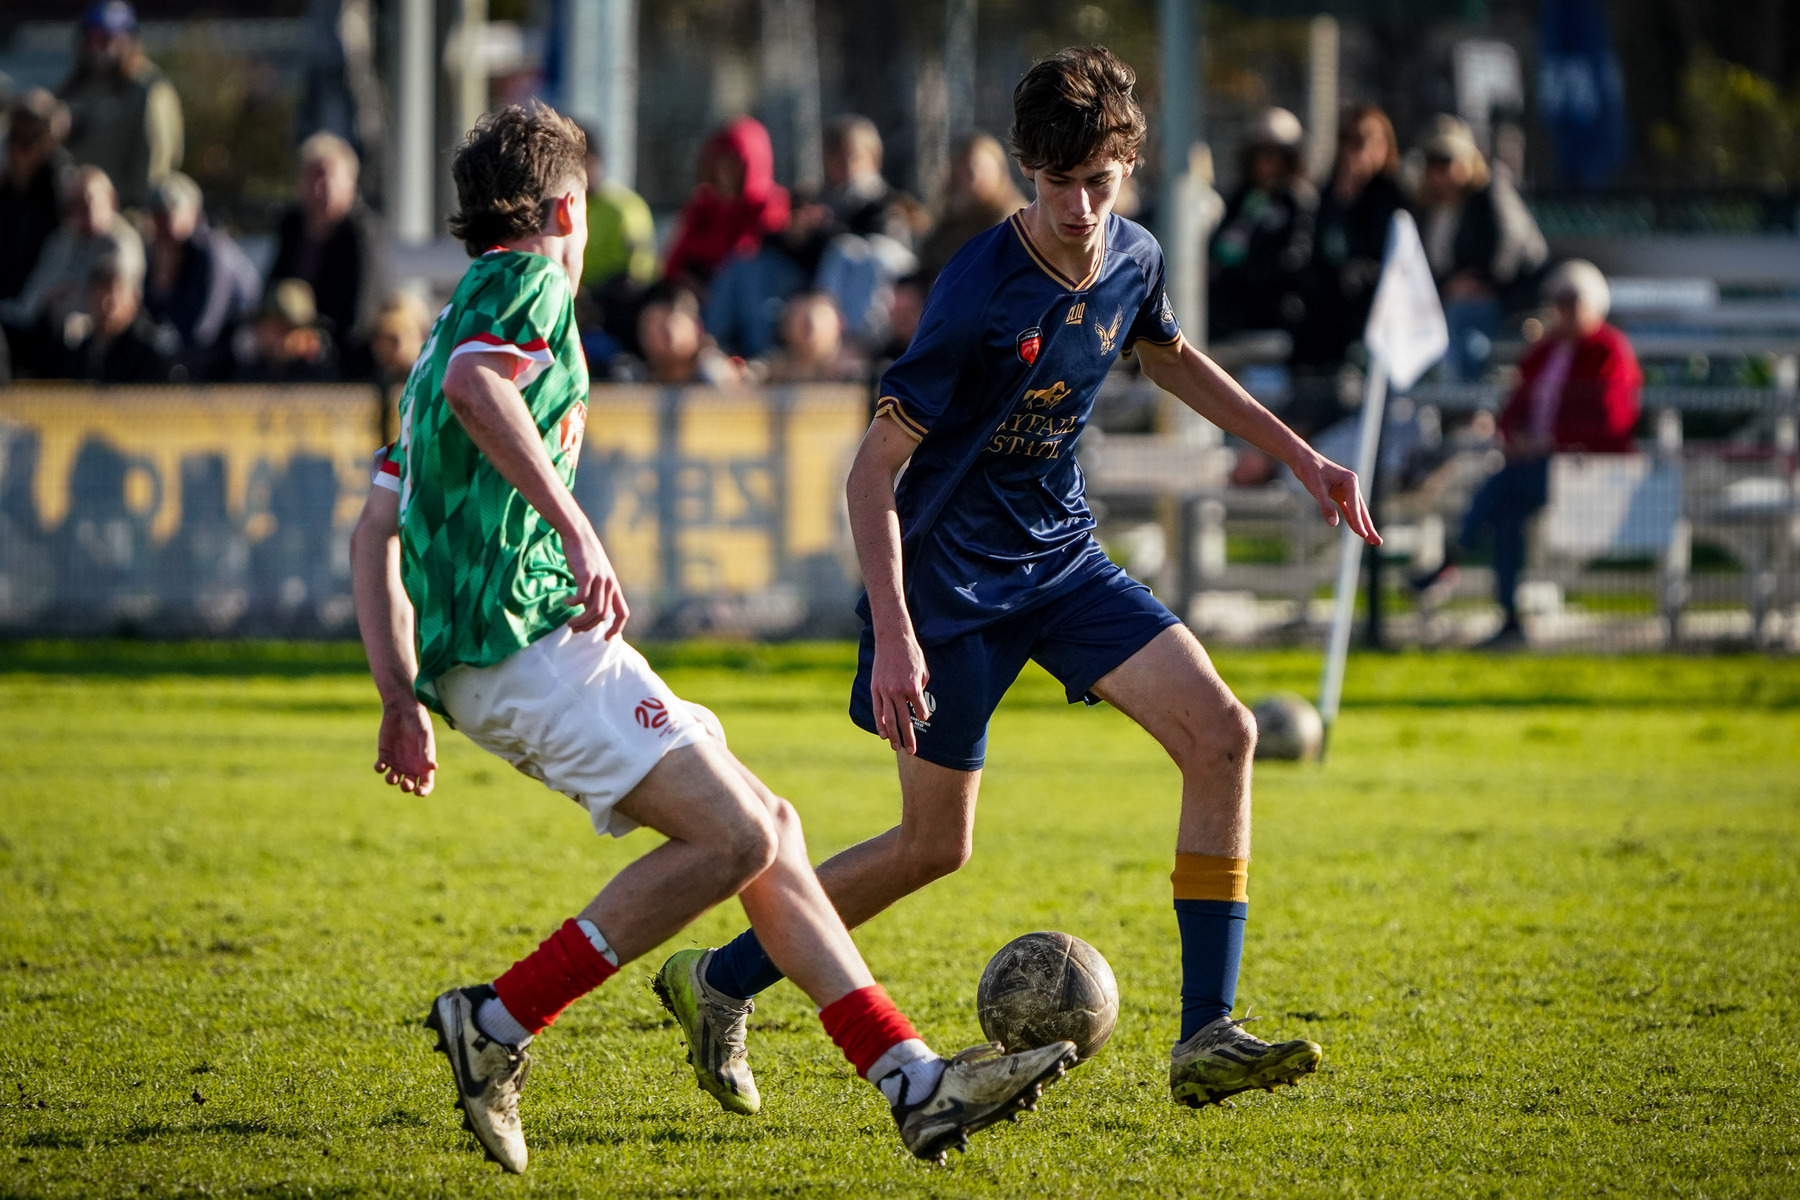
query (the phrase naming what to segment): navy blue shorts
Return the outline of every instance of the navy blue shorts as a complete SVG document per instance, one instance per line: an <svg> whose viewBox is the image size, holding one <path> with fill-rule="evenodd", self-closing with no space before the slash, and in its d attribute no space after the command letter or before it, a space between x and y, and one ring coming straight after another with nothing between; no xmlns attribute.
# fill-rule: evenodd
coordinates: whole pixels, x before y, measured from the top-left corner
<svg viewBox="0 0 1800 1200"><path fill-rule="evenodd" d="M1063 685L1069 702L1099 703L1090 693L1092 686L1179 619L1143 586L1114 565L1051 603L942 643L923 647L930 679L925 690L934 707L925 728L917 732L917 757L952 770L974 771L984 764L989 718L1029 658L1043 667ZM849 713L857 726L876 734L870 687L874 658L873 627L865 625L861 640L858 670L852 689Z"/></svg>

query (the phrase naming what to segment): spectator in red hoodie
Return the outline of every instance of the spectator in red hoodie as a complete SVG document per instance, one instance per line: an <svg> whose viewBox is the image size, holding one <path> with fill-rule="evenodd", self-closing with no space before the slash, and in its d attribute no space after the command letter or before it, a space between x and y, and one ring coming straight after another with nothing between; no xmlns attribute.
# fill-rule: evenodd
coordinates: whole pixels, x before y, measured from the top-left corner
<svg viewBox="0 0 1800 1200"><path fill-rule="evenodd" d="M1496 598L1504 612L1504 625L1484 646L1507 649L1525 642L1515 602L1517 579L1525 559L1525 524L1547 502L1548 462L1554 453L1630 453L1635 447L1633 432L1639 418L1642 373L1625 333L1606 322L1611 294L1604 275L1590 262L1571 259L1552 272L1543 288L1553 310L1546 336L1521 359L1519 384L1499 416L1498 427L1507 463L1483 484L1472 499L1458 538L1459 550L1472 548L1486 528L1493 531ZM1420 591L1453 577L1455 554L1439 570L1413 580Z"/></svg>
<svg viewBox="0 0 1800 1200"><path fill-rule="evenodd" d="M766 235L786 227L789 210L788 192L774 181L772 148L767 128L750 116L740 116L729 122L709 138L700 156L700 181L683 210L666 265L666 279L704 288L728 256L755 253Z"/></svg>

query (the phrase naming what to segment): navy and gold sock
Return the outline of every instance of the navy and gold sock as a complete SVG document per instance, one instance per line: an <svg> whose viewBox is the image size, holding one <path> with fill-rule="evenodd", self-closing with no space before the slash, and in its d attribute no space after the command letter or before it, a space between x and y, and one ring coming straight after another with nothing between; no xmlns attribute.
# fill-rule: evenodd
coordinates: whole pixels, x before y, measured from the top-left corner
<svg viewBox="0 0 1800 1200"><path fill-rule="evenodd" d="M1213 1020L1229 1013L1234 1004L1247 914L1247 859L1178 853L1172 879L1176 916L1181 939L1182 971L1180 1041L1184 1041Z"/></svg>

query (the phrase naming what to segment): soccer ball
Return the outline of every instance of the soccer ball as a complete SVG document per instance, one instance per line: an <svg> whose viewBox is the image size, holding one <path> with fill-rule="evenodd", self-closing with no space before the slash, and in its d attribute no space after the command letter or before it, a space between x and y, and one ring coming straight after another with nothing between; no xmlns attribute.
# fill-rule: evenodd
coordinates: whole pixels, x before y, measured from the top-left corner
<svg viewBox="0 0 1800 1200"><path fill-rule="evenodd" d="M1105 959L1089 944L1063 932L1033 932L1010 941L990 961L980 979L977 996L978 1016L984 1035L1014 1053L1065 1040L1075 1043L1079 1062L1096 1055L1111 1036L1118 1018L1119 1000L1114 974Z"/></svg>
<svg viewBox="0 0 1800 1200"><path fill-rule="evenodd" d="M1291 692L1279 692L1261 701L1252 709L1258 732L1258 741L1254 757L1261 759L1309 761L1317 758L1322 748L1324 730L1320 715L1307 699Z"/></svg>

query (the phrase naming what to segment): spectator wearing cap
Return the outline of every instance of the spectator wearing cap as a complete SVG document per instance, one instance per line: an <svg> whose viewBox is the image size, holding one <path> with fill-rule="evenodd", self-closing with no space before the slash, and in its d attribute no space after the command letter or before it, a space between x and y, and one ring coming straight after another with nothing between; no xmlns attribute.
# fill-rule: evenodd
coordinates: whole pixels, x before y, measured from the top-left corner
<svg viewBox="0 0 1800 1200"><path fill-rule="evenodd" d="M69 172L69 160L62 144L68 133L69 111L45 88L30 88L14 98L7 110L5 157L0 167L0 301L19 295L49 238L58 226L61 184Z"/></svg>
<svg viewBox="0 0 1800 1200"><path fill-rule="evenodd" d="M302 279L275 279L267 289L254 324L236 339L237 365L234 380L249 383L331 383L339 378L339 359L329 331L323 327L311 287Z"/></svg>
<svg viewBox="0 0 1800 1200"><path fill-rule="evenodd" d="M256 269L230 236L206 223L200 187L187 175L174 171L152 185L150 205L154 233L147 252L145 308L152 318L173 328L181 338L181 355L194 379L211 379L229 365L226 356L231 332L254 311L263 286Z"/></svg>
<svg viewBox="0 0 1800 1200"><path fill-rule="evenodd" d="M1548 256L1547 244L1528 208L1510 182L1492 175L1467 123L1453 116L1439 114L1420 148L1424 162L1417 193L1422 239L1443 303L1452 341L1445 362L1453 378L1477 378L1486 365L1493 338L1512 303L1522 298L1529 305L1531 288Z"/></svg>
<svg viewBox="0 0 1800 1200"><path fill-rule="evenodd" d="M17 368L25 372L54 369L59 356L54 348L69 315L85 311L95 265L103 258L112 258L136 281L142 281L145 249L135 227L118 212L116 194L109 179L99 168L84 165L68 176L63 191L61 225L51 234L18 296L0 303L0 319L6 322Z"/></svg>
<svg viewBox="0 0 1800 1200"><path fill-rule="evenodd" d="M379 221L358 196L359 160L350 145L337 135L321 132L308 137L299 148L299 203L284 214L279 223L277 250L270 273L271 280L295 279L307 283L318 316L324 318L341 349L343 370L347 378L368 379L374 368L368 345L374 323L391 289L391 270Z"/></svg>
<svg viewBox="0 0 1800 1200"><path fill-rule="evenodd" d="M1248 331L1279 329L1295 331L1306 318L1305 286L1307 269L1312 256L1318 194L1303 172L1301 123L1289 110L1271 107L1252 124L1239 148L1239 181L1210 245L1209 322L1211 337L1221 338Z"/></svg>
<svg viewBox="0 0 1800 1200"><path fill-rule="evenodd" d="M617 376L621 382L646 382L665 385L697 385L720 386L743 381L742 365L725 356L710 338L703 323L698 298L692 290L678 284L663 283L651 291L640 313L637 339L643 354L641 365L631 362L622 355L616 364Z"/></svg>
<svg viewBox="0 0 1800 1200"><path fill-rule="evenodd" d="M1592 263L1573 259L1550 272L1543 289L1552 311L1544 337L1521 359L1519 382L1496 422L1507 461L1476 491L1445 565L1412 581L1420 592L1453 578L1457 560L1491 530L1496 598L1503 612L1503 627L1485 644L1491 648L1513 647L1525 641L1514 594L1525 559L1525 531L1529 519L1547 503L1549 460L1556 453L1629 453L1636 447L1633 433L1641 412L1642 373L1626 334L1606 322L1611 293L1604 275Z"/></svg>
<svg viewBox="0 0 1800 1200"><path fill-rule="evenodd" d="M109 254L93 263L84 311L72 313L63 324L60 360L52 374L60 378L117 384L165 383L186 377L175 356L180 342L173 330L154 321L142 308L142 264Z"/></svg>
<svg viewBox="0 0 1800 1200"><path fill-rule="evenodd" d="M163 74L145 56L139 39L137 14L128 0L98 0L79 19L77 61L59 93L73 115L67 149L78 164L98 166L112 179L125 208L136 208L145 204L151 182L182 165L184 129L179 96Z"/></svg>

